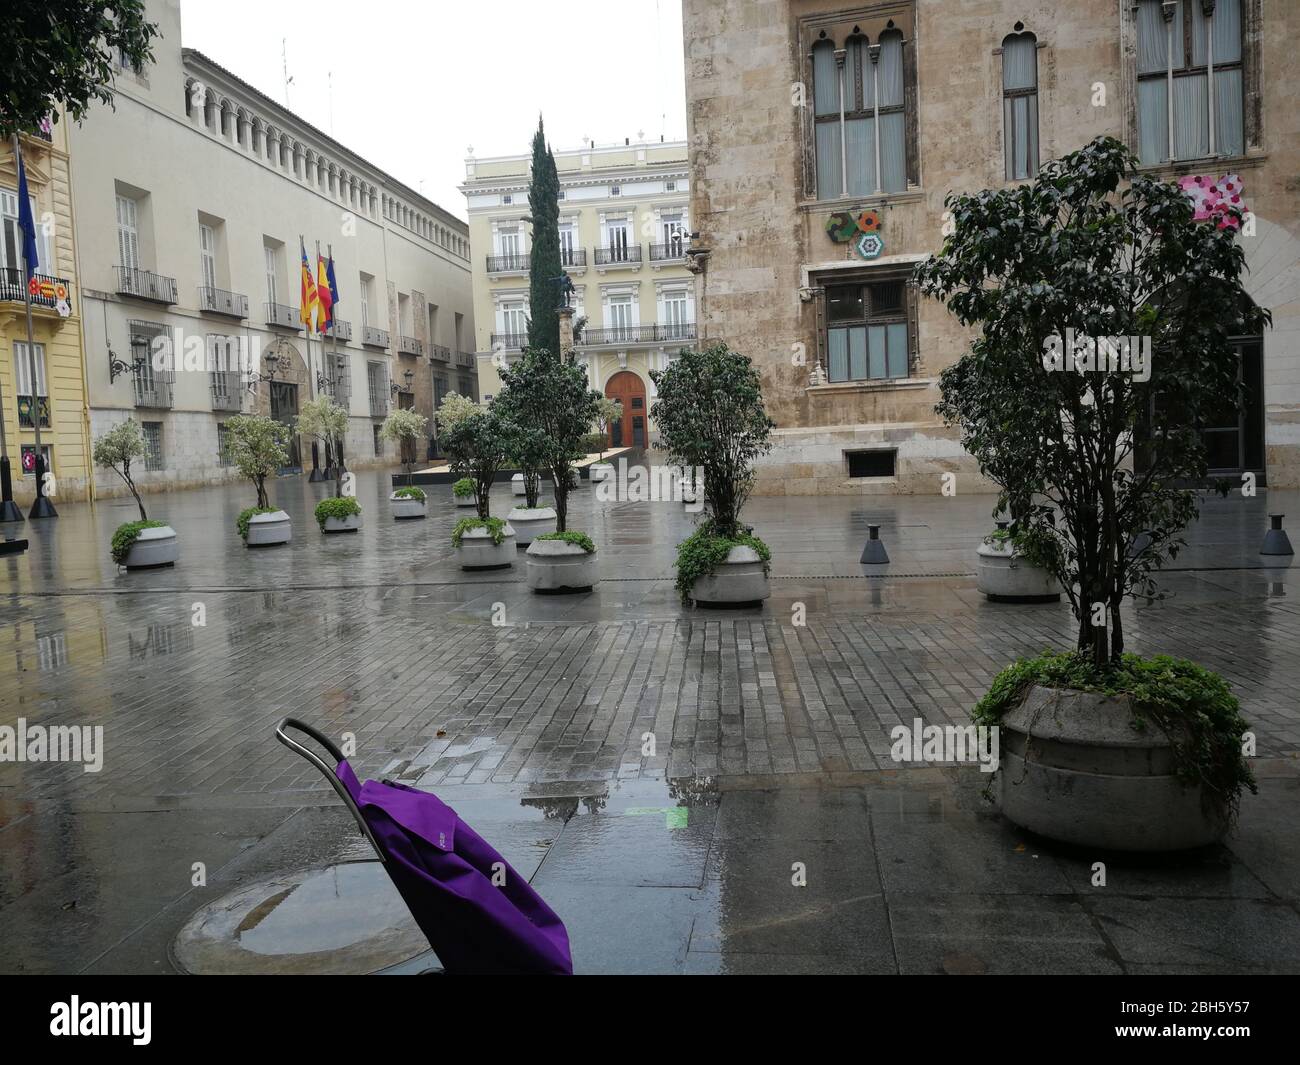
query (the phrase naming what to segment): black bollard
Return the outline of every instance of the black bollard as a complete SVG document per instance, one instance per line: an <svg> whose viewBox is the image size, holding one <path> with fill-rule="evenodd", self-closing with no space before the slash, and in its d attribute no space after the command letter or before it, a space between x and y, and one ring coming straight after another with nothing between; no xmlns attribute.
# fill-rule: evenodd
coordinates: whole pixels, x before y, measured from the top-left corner
<svg viewBox="0 0 1300 1065"><path fill-rule="evenodd" d="M0 460L0 522L21 522L25 520L21 511L13 500L11 468L8 456L4 455Z"/></svg>
<svg viewBox="0 0 1300 1065"><path fill-rule="evenodd" d="M860 564L888 564L890 560L883 543L879 538L879 525L869 525L869 538L864 547L860 560Z"/></svg>
<svg viewBox="0 0 1300 1065"><path fill-rule="evenodd" d="M1271 527L1267 532L1259 554L1264 555L1293 555L1294 551L1287 534L1282 527L1283 514L1270 514Z"/></svg>

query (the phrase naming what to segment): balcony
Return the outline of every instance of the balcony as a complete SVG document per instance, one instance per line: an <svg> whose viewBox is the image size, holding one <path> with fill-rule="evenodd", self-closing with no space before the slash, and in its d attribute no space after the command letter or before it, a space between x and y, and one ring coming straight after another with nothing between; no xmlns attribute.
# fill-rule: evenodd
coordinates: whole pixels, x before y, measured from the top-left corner
<svg viewBox="0 0 1300 1065"><path fill-rule="evenodd" d="M511 253L503 255L486 256L487 272L491 274L527 273L529 269L530 259L528 254L520 253Z"/></svg>
<svg viewBox="0 0 1300 1065"><path fill-rule="evenodd" d="M347 321L334 318L332 321L330 335L347 342L351 342L353 335L353 329L351 323Z"/></svg>
<svg viewBox="0 0 1300 1065"><path fill-rule="evenodd" d="M561 266L567 269L585 269L587 265L587 253L585 249L567 249L561 246Z"/></svg>
<svg viewBox="0 0 1300 1065"><path fill-rule="evenodd" d="M134 383L134 404L136 408L151 409L172 409L174 401L173 396L174 381L157 373L137 372Z"/></svg>
<svg viewBox="0 0 1300 1065"><path fill-rule="evenodd" d="M28 285L23 270L14 268L2 268L0 272L0 301L25 302L25 292L31 291L31 302L34 307L56 309L60 299L65 300L71 309L70 285L67 280L37 273L32 275L32 283Z"/></svg>
<svg viewBox="0 0 1300 1065"><path fill-rule="evenodd" d="M431 361L446 363L451 362L451 352L448 347L441 345L434 344L429 346L429 353Z"/></svg>
<svg viewBox="0 0 1300 1065"><path fill-rule="evenodd" d="M119 266L115 268L117 275L117 294L168 305L177 303L177 289L175 279L162 276L153 272L135 268Z"/></svg>
<svg viewBox="0 0 1300 1065"><path fill-rule="evenodd" d="M265 303L264 308L264 320L267 325L296 330L301 330L303 326L298 308L276 303Z"/></svg>
<svg viewBox="0 0 1300 1065"><path fill-rule="evenodd" d="M617 326L609 328L585 329L577 346L592 347L616 345L644 345L692 340L696 337L696 323L668 323L662 324L631 326Z"/></svg>
<svg viewBox="0 0 1300 1065"><path fill-rule="evenodd" d="M455 366L470 369L476 369L476 359L474 353L469 352L457 351L455 354Z"/></svg>
<svg viewBox="0 0 1300 1065"><path fill-rule="evenodd" d="M248 301L246 296L226 290L204 286L198 289L200 310L245 320L248 316Z"/></svg>
<svg viewBox="0 0 1300 1065"><path fill-rule="evenodd" d="M242 397L240 383L240 374L236 371L215 371L210 373L211 408L215 411L240 411Z"/></svg>
<svg viewBox="0 0 1300 1065"><path fill-rule="evenodd" d="M629 268L638 268L642 261L642 249L640 244L624 246L619 245L595 249L595 264L598 269L604 269L624 267Z"/></svg>
<svg viewBox="0 0 1300 1065"><path fill-rule="evenodd" d="M424 353L424 346L422 341L414 337L399 335L398 339L397 350L399 354L404 354L418 357L422 357Z"/></svg>
<svg viewBox="0 0 1300 1065"><path fill-rule="evenodd" d="M367 346L382 348L387 349L389 345L389 335L388 331L371 326L365 325L362 332L362 343Z"/></svg>
<svg viewBox="0 0 1300 1065"><path fill-rule="evenodd" d="M492 333L491 338L491 345L494 350L500 348L507 350L520 350L528 344L528 335L524 333L510 333L500 334Z"/></svg>
<svg viewBox="0 0 1300 1065"><path fill-rule="evenodd" d="M663 244L651 244L650 249L650 262L664 263L685 262L687 242L682 239Z"/></svg>

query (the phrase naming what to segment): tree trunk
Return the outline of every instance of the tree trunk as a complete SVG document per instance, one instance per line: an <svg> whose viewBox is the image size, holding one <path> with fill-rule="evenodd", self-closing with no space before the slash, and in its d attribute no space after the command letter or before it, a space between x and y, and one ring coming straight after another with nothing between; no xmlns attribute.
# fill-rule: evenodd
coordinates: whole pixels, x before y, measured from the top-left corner
<svg viewBox="0 0 1300 1065"><path fill-rule="evenodd" d="M565 468L552 471L556 478L555 489L555 506L557 517L556 529L558 533L567 531L567 502L569 491L569 469Z"/></svg>
<svg viewBox="0 0 1300 1065"><path fill-rule="evenodd" d="M268 503L265 485L265 476L255 478L255 484L257 492L257 506L260 508L268 508Z"/></svg>

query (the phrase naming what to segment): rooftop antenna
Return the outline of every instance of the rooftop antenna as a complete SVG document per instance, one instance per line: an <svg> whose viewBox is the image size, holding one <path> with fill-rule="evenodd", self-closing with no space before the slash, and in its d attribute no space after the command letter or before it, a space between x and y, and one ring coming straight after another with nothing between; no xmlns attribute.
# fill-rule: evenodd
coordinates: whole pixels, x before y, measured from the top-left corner
<svg viewBox="0 0 1300 1065"><path fill-rule="evenodd" d="M289 74L287 68L287 39L282 37L282 64L284 81L285 107L290 108L289 91L289 86L293 83L294 79Z"/></svg>

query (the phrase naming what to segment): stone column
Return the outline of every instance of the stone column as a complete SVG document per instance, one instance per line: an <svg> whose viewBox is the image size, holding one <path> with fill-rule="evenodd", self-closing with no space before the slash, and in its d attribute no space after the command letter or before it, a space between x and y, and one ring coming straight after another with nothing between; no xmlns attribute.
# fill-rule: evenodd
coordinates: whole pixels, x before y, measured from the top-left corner
<svg viewBox="0 0 1300 1065"><path fill-rule="evenodd" d="M573 308L569 307L559 308L559 343L561 355L567 357L572 353L574 346L573 315Z"/></svg>

